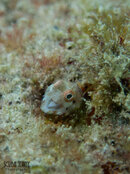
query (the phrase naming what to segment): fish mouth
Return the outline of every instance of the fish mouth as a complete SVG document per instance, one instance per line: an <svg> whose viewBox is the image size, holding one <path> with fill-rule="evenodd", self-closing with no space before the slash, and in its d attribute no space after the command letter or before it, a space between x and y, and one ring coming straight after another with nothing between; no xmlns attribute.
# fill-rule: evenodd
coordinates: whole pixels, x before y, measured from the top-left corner
<svg viewBox="0 0 130 174"><path fill-rule="evenodd" d="M57 109L61 107L61 104L57 104L56 102L51 99L48 103L48 107L47 105L48 109Z"/></svg>
<svg viewBox="0 0 130 174"><path fill-rule="evenodd" d="M59 104L54 101L55 100L50 99L47 103L43 102L42 102L41 106L41 110L45 113L47 114L62 115L63 113L63 108L62 104Z"/></svg>

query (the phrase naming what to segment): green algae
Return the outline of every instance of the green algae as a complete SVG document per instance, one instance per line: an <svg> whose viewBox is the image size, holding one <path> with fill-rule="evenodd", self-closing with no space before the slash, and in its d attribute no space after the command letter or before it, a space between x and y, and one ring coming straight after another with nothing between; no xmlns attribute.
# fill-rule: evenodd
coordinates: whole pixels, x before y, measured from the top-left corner
<svg viewBox="0 0 130 174"><path fill-rule="evenodd" d="M0 92L2 96L0 99L0 117L1 121L0 128L0 156L2 161L9 160L26 160L30 161L30 168L32 173L76 173L80 174L93 173L109 173L116 172L129 173L129 124L129 103L130 99L129 90L130 86L129 80L128 37L129 23L128 25L129 6L129 1L87 1L83 0L69 1L29 1L10 1L5 0L0 2L0 49L1 53L0 58ZM58 120L55 118L50 119L41 112L40 107L42 96L48 86L58 79L67 79L75 83L80 82L86 89L86 93L80 109L66 118L62 117Z"/></svg>

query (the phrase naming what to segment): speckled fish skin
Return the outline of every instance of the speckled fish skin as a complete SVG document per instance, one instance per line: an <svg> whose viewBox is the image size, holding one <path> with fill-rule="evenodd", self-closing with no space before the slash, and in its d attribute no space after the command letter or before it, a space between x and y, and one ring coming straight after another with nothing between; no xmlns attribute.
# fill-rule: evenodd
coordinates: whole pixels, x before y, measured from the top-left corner
<svg viewBox="0 0 130 174"><path fill-rule="evenodd" d="M81 91L78 86L77 84L73 83L63 80L60 80L55 83L49 86L46 91L44 96L43 97L41 104L41 109L45 114L62 115L67 115L72 112L74 112L74 110L79 108L81 103L82 95Z"/></svg>

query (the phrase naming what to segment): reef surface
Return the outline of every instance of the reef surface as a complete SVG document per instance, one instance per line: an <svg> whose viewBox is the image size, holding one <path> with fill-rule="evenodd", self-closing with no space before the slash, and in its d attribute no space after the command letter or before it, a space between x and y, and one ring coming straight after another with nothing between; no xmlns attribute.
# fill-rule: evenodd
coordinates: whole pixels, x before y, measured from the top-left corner
<svg viewBox="0 0 130 174"><path fill-rule="evenodd" d="M128 45L129 41L128 33L129 27L130 4L128 0L59 0L1 0L0 3L0 173L17 173L50 174L124 174L130 173L130 132L129 128L130 98L130 76L129 72L130 66ZM67 80L75 84L79 83L83 87L85 92L82 99L81 108L66 116L45 115L40 109L42 98L48 86L59 80ZM20 168L14 164L14 162L18 163L20 161L25 162L29 162L29 167L25 166ZM7 162L13 162L13 166L8 166Z"/></svg>

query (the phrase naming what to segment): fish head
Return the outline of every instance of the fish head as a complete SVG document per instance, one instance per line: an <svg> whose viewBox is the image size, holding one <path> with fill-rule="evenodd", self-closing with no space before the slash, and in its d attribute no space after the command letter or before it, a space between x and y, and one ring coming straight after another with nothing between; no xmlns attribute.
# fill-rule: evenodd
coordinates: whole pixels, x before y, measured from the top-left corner
<svg viewBox="0 0 130 174"><path fill-rule="evenodd" d="M45 94L42 100L41 105L41 110L45 113L47 114L62 115L64 114L67 115L76 109L80 107L81 99L82 96L78 86L77 84L73 83L64 80L60 80L55 83L49 86L45 92Z"/></svg>

